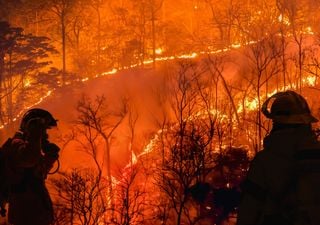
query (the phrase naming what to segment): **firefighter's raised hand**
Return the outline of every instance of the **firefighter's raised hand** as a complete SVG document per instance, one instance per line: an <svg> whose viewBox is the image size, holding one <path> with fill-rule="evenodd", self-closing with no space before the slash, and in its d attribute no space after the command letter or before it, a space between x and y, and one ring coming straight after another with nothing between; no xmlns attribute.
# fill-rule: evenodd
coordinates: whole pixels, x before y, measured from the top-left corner
<svg viewBox="0 0 320 225"><path fill-rule="evenodd" d="M36 139L41 138L45 130L45 121L41 118L32 118L34 119L30 119L26 125L26 130L28 134L29 138Z"/></svg>

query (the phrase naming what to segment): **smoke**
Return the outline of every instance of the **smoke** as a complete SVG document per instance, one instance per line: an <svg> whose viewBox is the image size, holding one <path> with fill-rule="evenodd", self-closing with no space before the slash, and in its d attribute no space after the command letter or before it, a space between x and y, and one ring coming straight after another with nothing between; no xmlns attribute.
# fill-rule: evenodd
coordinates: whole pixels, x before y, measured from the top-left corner
<svg viewBox="0 0 320 225"><path fill-rule="evenodd" d="M135 70L123 71L117 74L92 80L85 82L67 86L56 90L45 102L38 106L51 112L58 120L58 131L55 131L54 137L49 137L61 146L65 145L62 150L60 158L62 169L67 169L76 167L79 168L88 166L89 156L81 150L81 146L72 140L66 144L62 137L70 136L70 133L74 127L79 114L76 109L80 99L85 96L93 100L98 96L105 96L108 108L117 111L122 100L127 98L131 113L136 116L136 122L134 126L134 136L132 146L133 151L137 154L148 142L153 133L157 130L157 121L161 117L161 113L163 107L157 98L161 93L161 87L164 81L164 70L136 69ZM131 156L131 152L129 152L130 141L132 141L129 124L129 113L123 122L115 132L111 144L111 160L113 169L117 169L122 167L127 164ZM100 147L103 149L103 143Z"/></svg>

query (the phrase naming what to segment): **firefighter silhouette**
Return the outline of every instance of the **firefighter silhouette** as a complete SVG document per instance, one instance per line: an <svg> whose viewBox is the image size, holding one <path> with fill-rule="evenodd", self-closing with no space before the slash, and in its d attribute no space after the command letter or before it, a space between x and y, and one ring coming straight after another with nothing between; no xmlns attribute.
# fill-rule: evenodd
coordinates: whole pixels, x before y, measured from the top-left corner
<svg viewBox="0 0 320 225"><path fill-rule="evenodd" d="M52 204L45 182L46 177L53 165L58 159L59 147L55 144L48 141L47 129L57 126L57 120L47 111L39 108L35 108L27 111L22 118L19 131L12 138L8 153L7 172L9 173L10 187L8 203L9 203L8 219L10 224L17 225L48 225L53 223L53 211Z"/></svg>
<svg viewBox="0 0 320 225"><path fill-rule="evenodd" d="M317 139L316 133L312 129L311 124L318 121L311 113L308 105L305 99L300 95L293 91L278 92L265 101L262 107L263 114L273 122L272 130L264 139L263 150L258 152L252 161L245 181L242 188L242 198L239 206L238 213L237 225L295 225L320 224L320 194L320 144Z"/></svg>

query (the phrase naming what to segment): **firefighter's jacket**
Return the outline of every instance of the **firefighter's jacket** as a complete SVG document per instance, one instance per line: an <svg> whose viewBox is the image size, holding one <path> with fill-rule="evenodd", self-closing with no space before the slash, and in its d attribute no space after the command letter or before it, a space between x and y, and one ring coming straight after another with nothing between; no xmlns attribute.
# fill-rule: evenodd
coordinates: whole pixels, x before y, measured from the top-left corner
<svg viewBox="0 0 320 225"><path fill-rule="evenodd" d="M289 128L271 132L264 140L264 150L258 152L252 161L248 172L246 181L244 183L243 194L238 213L237 225L257 225L265 223L265 220L281 213L286 206L283 203L283 198L289 190L293 179L295 169L294 153L300 149L309 149L320 150L320 145L310 128Z"/></svg>
<svg viewBox="0 0 320 225"><path fill-rule="evenodd" d="M11 224L16 225L48 225L52 223L53 219L53 214L52 203L47 189L45 185L45 180L49 171L57 159L57 154L44 154L41 150L41 141L39 138L26 140L22 133L16 133L12 140L8 160L8 171L10 175L10 185L9 206L8 219Z"/></svg>

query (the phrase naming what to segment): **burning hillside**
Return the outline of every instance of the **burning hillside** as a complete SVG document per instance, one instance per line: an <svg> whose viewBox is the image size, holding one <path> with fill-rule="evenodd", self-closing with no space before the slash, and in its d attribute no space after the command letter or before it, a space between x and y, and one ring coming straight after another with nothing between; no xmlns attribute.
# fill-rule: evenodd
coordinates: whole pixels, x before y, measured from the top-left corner
<svg viewBox="0 0 320 225"><path fill-rule="evenodd" d="M319 39L319 2L310 0L273 2L242 0L225 1L205 0L120 0L54 0L0 1L0 129L2 142L18 130L21 117L28 109L36 107L45 108L59 120L58 127L49 131L49 140L61 146L59 170L50 181L50 190L55 201L55 224L72 224L77 223L89 225L118 224L222 224L229 219L229 223L233 224L240 183L247 170L249 160L262 149L263 139L270 131L272 123L261 114L262 103L278 91L294 90L306 97L314 115L319 116Z"/></svg>

